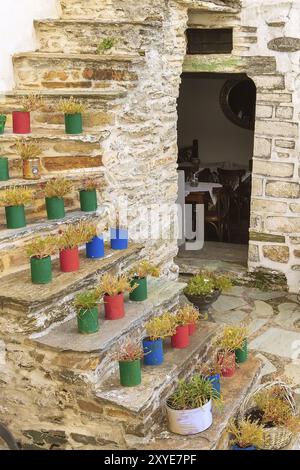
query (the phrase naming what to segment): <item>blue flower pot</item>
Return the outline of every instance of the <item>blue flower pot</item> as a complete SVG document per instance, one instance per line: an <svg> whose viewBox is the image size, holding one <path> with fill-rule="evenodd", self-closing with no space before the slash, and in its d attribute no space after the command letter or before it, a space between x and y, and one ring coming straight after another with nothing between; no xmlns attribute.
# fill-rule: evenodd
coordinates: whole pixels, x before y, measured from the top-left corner
<svg viewBox="0 0 300 470"><path fill-rule="evenodd" d="M103 258L104 256L104 241L102 237L95 236L92 240L92 241L86 244L86 257L92 259L96 259Z"/></svg>
<svg viewBox="0 0 300 470"><path fill-rule="evenodd" d="M256 450L256 447L252 446L246 447L247 448L242 448L236 444L232 446L231 449L232 450L236 450L245 451L245 450L247 451Z"/></svg>
<svg viewBox="0 0 300 470"><path fill-rule="evenodd" d="M212 383L213 387L218 393L219 395L221 392L220 375L221 374L216 374L206 378Z"/></svg>
<svg viewBox="0 0 300 470"><path fill-rule="evenodd" d="M128 248L128 230L126 229L111 229L111 248L114 250L123 250Z"/></svg>
<svg viewBox="0 0 300 470"><path fill-rule="evenodd" d="M162 364L164 360L163 341L162 339L158 339L154 341L152 341L147 338L143 340L144 358L144 364L148 366L157 366Z"/></svg>

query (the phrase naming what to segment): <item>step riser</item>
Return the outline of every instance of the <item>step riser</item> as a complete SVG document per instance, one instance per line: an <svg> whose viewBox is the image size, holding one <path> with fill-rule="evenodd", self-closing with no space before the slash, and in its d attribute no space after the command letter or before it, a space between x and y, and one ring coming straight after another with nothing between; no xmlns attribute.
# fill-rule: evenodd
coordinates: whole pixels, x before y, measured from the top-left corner
<svg viewBox="0 0 300 470"><path fill-rule="evenodd" d="M137 81L137 74L133 71L130 63L122 63L116 61L105 63L105 61L100 62L85 60L78 58L71 59L65 58L56 59L50 56L47 58L36 57L35 59L20 57L14 57L14 66L16 86L25 89L54 89L67 88L94 89L106 87L108 82L116 86L129 84Z"/></svg>

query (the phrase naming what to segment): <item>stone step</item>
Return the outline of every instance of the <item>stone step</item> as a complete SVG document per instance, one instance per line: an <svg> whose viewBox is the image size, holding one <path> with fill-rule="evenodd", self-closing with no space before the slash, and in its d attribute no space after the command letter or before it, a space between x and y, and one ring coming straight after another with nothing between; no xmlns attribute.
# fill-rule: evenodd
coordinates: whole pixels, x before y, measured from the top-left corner
<svg viewBox="0 0 300 470"><path fill-rule="evenodd" d="M41 347L47 350L47 362L51 362L49 353L52 351L53 360L57 366L64 368L73 364L73 372L77 371L82 375L86 374L88 380L100 383L116 368L115 354L121 343L128 338L140 338L143 331L143 325L149 318L177 305L179 296L186 284L162 279L157 280L149 279L149 295L147 300L143 302L130 302L126 296L126 317L117 321L109 321L104 319L104 309L101 305L100 314L100 329L98 333L91 335L78 334L76 314L73 308L69 309L72 319L41 335L33 335L34 341Z"/></svg>
<svg viewBox="0 0 300 470"><path fill-rule="evenodd" d="M26 244L36 236L42 236L52 234L57 234L58 231L67 225L76 223L83 220L97 221L106 217L106 210L100 207L97 212L87 213L79 211L71 211L66 213L66 217L61 220L48 221L45 217L42 222L38 222L27 225L27 227L15 230L1 229L0 232L0 279L9 274L23 270L28 267L28 259L25 248Z"/></svg>
<svg viewBox="0 0 300 470"><path fill-rule="evenodd" d="M41 110L31 113L32 129L36 133L36 129L53 130L59 130L60 134L64 131L64 117L62 113L57 111L58 101L62 98L68 99L71 96L84 102L86 109L83 115L84 132L93 133L102 131L114 124L115 118L126 95L125 91L119 88L115 90L102 89L92 90L82 89L68 90L64 89L48 90L32 90L33 93L37 93L43 97L44 104ZM21 98L30 92L25 89L17 89L12 92L8 92L4 94L4 98L1 104L1 112L8 115L8 128L11 128L11 118L10 113L19 108Z"/></svg>
<svg viewBox="0 0 300 470"><path fill-rule="evenodd" d="M27 180L15 178L0 183L0 191L15 186L24 186L29 187L35 191L34 202L26 207L26 217L27 223L32 223L46 218L45 198L43 192L45 186L47 182L55 177L64 177L73 182L73 188L70 194L65 197L65 204L66 212L72 211L80 209L79 191L83 184L84 180L91 178L97 183L99 188L98 194L99 202L101 199L101 190L104 186L104 173L103 168L92 168L88 169L70 170L54 172L51 174L43 174L39 180ZM5 208L0 208L0 229L6 227Z"/></svg>
<svg viewBox="0 0 300 470"><path fill-rule="evenodd" d="M26 332L41 331L53 324L66 319L72 312L72 307L71 303L74 297L79 291L91 288L96 285L100 273L106 272L114 269L118 270L131 264L136 258L141 249L140 245L132 244L127 250L119 251L114 251L106 246L106 252L105 257L99 260L86 259L84 249L81 253L80 268L78 272L70 273L62 273L59 268L59 260L53 261L53 280L51 284L43 285L35 285L31 283L30 274L30 269L6 276L0 280L0 312L13 320L18 326L18 328L23 328Z"/></svg>
<svg viewBox="0 0 300 470"><path fill-rule="evenodd" d="M34 140L41 149L41 155L40 157L43 174L52 174L58 171L64 171L78 169L86 169L98 167L102 166L102 160L100 144L103 139L108 136L108 132L99 132L99 136L95 134L69 135L65 134L63 129L57 130L34 129L32 134L22 137L26 140L30 141ZM16 144L20 140L21 136L12 134L11 129L6 128L5 134L0 135L1 155L9 158L10 178L22 178L22 164L20 158L17 154Z"/></svg>
<svg viewBox="0 0 300 470"><path fill-rule="evenodd" d="M117 21L107 21L91 19L65 19L51 20L39 20L35 21L35 28L39 44L39 51L44 52L58 53L63 52L67 54L72 53L86 54L97 53L98 45L105 39L113 39L113 47L104 53L108 55L115 54L123 54L141 52L145 50L145 46L149 41L151 34L160 27L160 23L156 22Z"/></svg>
<svg viewBox="0 0 300 470"><path fill-rule="evenodd" d="M138 79L136 71L134 71L134 67L143 60L138 54L127 54L117 55L83 54L49 53L41 52L27 52L13 55L14 73L16 86L25 89L59 89L66 88L97 89L107 86L107 84L113 88L121 85L125 86L134 84Z"/></svg>
<svg viewBox="0 0 300 470"><path fill-rule="evenodd" d="M142 375L142 385L130 388L121 386L119 382L119 375L118 370L101 385L96 388L96 396L100 405L102 405L107 416L119 418L120 426L124 427L124 433L149 439L164 417L164 401L175 387L180 379L192 374L197 363L205 361L209 355L213 338L220 330L220 326L214 323L202 321L195 335L191 337L190 345L187 349L179 350L171 348L170 341L166 341L165 350L165 361L160 367L143 366Z"/></svg>

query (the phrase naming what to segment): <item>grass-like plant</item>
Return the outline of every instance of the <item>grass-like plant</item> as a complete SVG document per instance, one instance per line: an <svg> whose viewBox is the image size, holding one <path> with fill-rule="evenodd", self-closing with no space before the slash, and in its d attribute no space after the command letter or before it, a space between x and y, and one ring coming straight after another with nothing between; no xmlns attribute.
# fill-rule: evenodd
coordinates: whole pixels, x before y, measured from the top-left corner
<svg viewBox="0 0 300 470"><path fill-rule="evenodd" d="M237 422L235 420L231 420L228 425L227 430L231 437L230 444L237 444L239 447L244 448L251 446L254 446L258 448L262 447L264 443L264 426L257 421L252 422L248 419L244 419Z"/></svg>
<svg viewBox="0 0 300 470"><path fill-rule="evenodd" d="M164 339L170 337L174 335L176 331L176 325L174 321L174 316L168 312L166 312L160 316L154 317L145 324L145 328L147 335L151 341L155 341L158 339Z"/></svg>
<svg viewBox="0 0 300 470"><path fill-rule="evenodd" d="M58 198L62 198L71 192L73 187L72 182L68 180L65 178L55 178L48 181L45 187L45 197L50 198L56 197Z"/></svg>
<svg viewBox="0 0 300 470"><path fill-rule="evenodd" d="M34 159L40 156L40 155L42 151L41 147L34 141L28 141L24 139L21 139L16 145L17 152L23 160L27 160Z"/></svg>
<svg viewBox="0 0 300 470"><path fill-rule="evenodd" d="M217 290L223 291L228 289L233 286L230 279L228 276L215 274L214 272L203 271L198 274L192 277L189 281L187 286L184 291L186 294L194 296L203 296L207 295L212 294Z"/></svg>
<svg viewBox="0 0 300 470"><path fill-rule="evenodd" d="M99 297L96 290L94 288L93 290L89 290L79 293L75 298L73 304L77 312L78 313L82 311L83 310L89 310L95 308L99 302Z"/></svg>
<svg viewBox="0 0 300 470"><path fill-rule="evenodd" d="M82 101L71 96L69 99L60 99L59 103L58 104L58 110L61 112L65 114L80 114L84 112L85 110L85 106Z"/></svg>
<svg viewBox="0 0 300 470"><path fill-rule="evenodd" d="M96 190L98 186L98 182L91 178L87 178L83 183L82 187L81 189L85 191L92 191Z"/></svg>
<svg viewBox="0 0 300 470"><path fill-rule="evenodd" d="M30 204L33 200L34 196L34 191L26 187L12 187L0 192L0 206L5 207L14 206L18 206Z"/></svg>
<svg viewBox="0 0 300 470"><path fill-rule="evenodd" d="M188 304L183 306L178 310L176 317L178 317L182 323L187 324L198 324L201 319L207 319L207 315L204 315L200 314L199 310L193 306Z"/></svg>
<svg viewBox="0 0 300 470"><path fill-rule="evenodd" d="M137 286L131 286L130 282L127 276L124 275L118 276L106 273L101 277L97 290L99 297L102 297L103 295L114 296L118 295L122 293L129 292L133 291Z"/></svg>
<svg viewBox="0 0 300 470"><path fill-rule="evenodd" d="M109 37L101 40L97 48L97 53L100 54L106 52L110 50L115 46L116 42L117 42L115 38Z"/></svg>
<svg viewBox="0 0 300 470"><path fill-rule="evenodd" d="M45 237L38 237L34 239L29 243L27 244L26 249L27 253L30 258L33 257L40 259L46 258L52 255L56 252L57 248L57 237L53 236L49 236Z"/></svg>
<svg viewBox="0 0 300 470"><path fill-rule="evenodd" d="M243 348L245 340L247 339L248 333L247 327L243 326L226 326L221 336L217 341L218 345L222 350L227 351L235 351Z"/></svg>
<svg viewBox="0 0 300 470"><path fill-rule="evenodd" d="M30 94L21 98L21 110L25 112L31 112L39 110L42 106L43 106L44 102L43 98L39 95L35 94Z"/></svg>
<svg viewBox="0 0 300 470"><path fill-rule="evenodd" d="M130 276L134 278L142 279L148 276L157 277L159 277L160 273L160 269L158 267L146 260L142 260L133 266L131 270L129 272Z"/></svg>
<svg viewBox="0 0 300 470"><path fill-rule="evenodd" d="M66 229L59 232L58 242L58 246L60 250L65 249L72 249L77 247L91 240L90 224L85 222L80 222L73 225L69 225Z"/></svg>
<svg viewBox="0 0 300 470"><path fill-rule="evenodd" d="M144 352L141 345L139 341L127 341L127 342L123 344L117 354L117 360L121 362L132 362L143 358L144 356Z"/></svg>
<svg viewBox="0 0 300 470"><path fill-rule="evenodd" d="M221 406L223 402L219 394L213 387L212 383L207 379L199 375L195 375L189 380L181 380L176 389L169 397L167 401L167 405L174 410L188 410L201 408L212 399L217 406Z"/></svg>
<svg viewBox="0 0 300 470"><path fill-rule="evenodd" d="M222 372L222 365L218 362L217 357L213 357L213 359L208 363L202 363L197 367L197 371L204 377L210 377L216 375L220 375Z"/></svg>

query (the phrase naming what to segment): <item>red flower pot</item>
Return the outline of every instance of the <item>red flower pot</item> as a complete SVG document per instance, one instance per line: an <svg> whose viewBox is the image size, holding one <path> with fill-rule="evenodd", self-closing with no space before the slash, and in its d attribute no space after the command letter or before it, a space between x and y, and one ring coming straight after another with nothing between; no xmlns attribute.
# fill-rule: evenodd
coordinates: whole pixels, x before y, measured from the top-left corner
<svg viewBox="0 0 300 470"><path fill-rule="evenodd" d="M30 112L24 112L16 111L12 113L13 121L13 133L18 134L27 134L31 133Z"/></svg>
<svg viewBox="0 0 300 470"><path fill-rule="evenodd" d="M123 318L125 315L124 298L124 294L122 293L114 296L104 295L104 299L105 317L108 320L117 320Z"/></svg>
<svg viewBox="0 0 300 470"><path fill-rule="evenodd" d="M224 377L232 377L235 373L236 367L235 352L229 353L225 353L221 351L218 354L218 363L221 367L221 375Z"/></svg>
<svg viewBox="0 0 300 470"><path fill-rule="evenodd" d="M190 326L187 325L183 326L178 326L176 329L176 333L171 338L171 344L173 348L180 349L184 349L188 347L189 345L189 327Z"/></svg>
<svg viewBox="0 0 300 470"><path fill-rule="evenodd" d="M194 335L197 329L197 327L195 323L192 323L188 325L189 331L189 336L190 336Z"/></svg>
<svg viewBox="0 0 300 470"><path fill-rule="evenodd" d="M79 258L79 252L78 247L74 247L76 248L68 249L64 249L60 251L60 268L62 272L74 272L79 270L80 263Z"/></svg>

